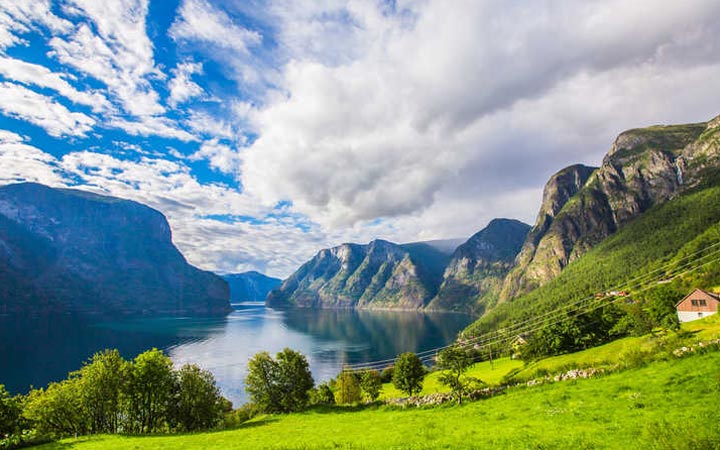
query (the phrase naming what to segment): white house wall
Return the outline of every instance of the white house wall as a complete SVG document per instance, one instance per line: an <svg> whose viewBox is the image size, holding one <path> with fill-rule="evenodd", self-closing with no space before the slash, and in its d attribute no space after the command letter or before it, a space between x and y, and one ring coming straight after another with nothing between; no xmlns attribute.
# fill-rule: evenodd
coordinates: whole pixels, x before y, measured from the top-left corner
<svg viewBox="0 0 720 450"><path fill-rule="evenodd" d="M678 311L678 317L680 322L687 322L696 320L712 315L717 313L715 312L711 312L705 311L701 312L693 311Z"/></svg>

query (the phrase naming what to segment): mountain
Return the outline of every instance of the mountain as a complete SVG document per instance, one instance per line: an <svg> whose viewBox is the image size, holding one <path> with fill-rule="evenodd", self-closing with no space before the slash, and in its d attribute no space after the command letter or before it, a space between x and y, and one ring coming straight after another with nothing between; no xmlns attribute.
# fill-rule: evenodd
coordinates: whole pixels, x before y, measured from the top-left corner
<svg viewBox="0 0 720 450"><path fill-rule="evenodd" d="M428 306L428 310L451 310L469 312L480 314L486 309L493 306L496 301L505 276L514 265L514 261L531 227L520 221L508 219L494 219L485 228L474 235L456 249L444 272L443 280L436 296Z"/></svg>
<svg viewBox="0 0 720 450"><path fill-rule="evenodd" d="M444 269L451 257L448 241L421 242L401 245L382 240L375 240L366 245L354 244L343 244L337 247L322 250L268 295L267 304L274 307L300 307L417 310L424 308L436 294L442 279Z"/></svg>
<svg viewBox="0 0 720 450"><path fill-rule="evenodd" d="M210 315L227 313L230 309L227 283L213 273L200 270L188 264L171 240L171 230L165 218L160 212L136 202L69 189L56 189L33 183L0 186L0 312L38 314L62 312L101 314L129 314Z"/></svg>
<svg viewBox="0 0 720 450"><path fill-rule="evenodd" d="M244 273L222 275L222 278L228 283L230 290L230 300L234 302L243 301L264 301L270 291L280 285L282 280L270 277L255 271L242 272Z"/></svg>
<svg viewBox="0 0 720 450"><path fill-rule="evenodd" d="M657 126L623 132L617 138L599 168L572 166L561 171L552 177L546 185L542 205L535 225L530 232L517 260L517 265L504 281L499 300L506 300L531 291L557 277L566 266L579 258L596 245L648 210L673 198L717 179L720 151L717 136L720 121L719 117L709 122L683 125Z"/></svg>

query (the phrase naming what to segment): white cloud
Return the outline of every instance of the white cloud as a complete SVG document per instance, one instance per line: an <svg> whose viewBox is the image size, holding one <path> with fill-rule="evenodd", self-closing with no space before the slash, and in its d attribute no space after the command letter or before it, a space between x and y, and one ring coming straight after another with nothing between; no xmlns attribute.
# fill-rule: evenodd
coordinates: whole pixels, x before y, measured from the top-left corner
<svg viewBox="0 0 720 450"><path fill-rule="evenodd" d="M158 136L177 139L186 142L198 140L195 136L181 128L173 121L165 117L159 116L147 116L138 121L129 120L119 117L110 118L107 122L108 126L121 129L130 134L136 136Z"/></svg>
<svg viewBox="0 0 720 450"><path fill-rule="evenodd" d="M431 0L423 2L398 2L395 10L388 11L385 4L361 2L304 2L294 7L285 1L270 2L283 27L279 32L280 46L290 52L278 90L267 95L265 106L249 115L259 138L242 154L242 184L248 191L268 202L291 200L298 211L331 228L383 218L414 228L409 222L437 223L437 229L455 229L456 215L477 217L466 226L475 228L490 218L526 210L522 217L534 216L538 203L531 200L551 173L573 162L596 163L621 129L663 121L704 120L716 115L720 97L720 42L715 38L720 32L720 4L714 1L664 2L577 2L523 3L460 1ZM495 202L495 198L513 199L512 204Z"/></svg>
<svg viewBox="0 0 720 450"><path fill-rule="evenodd" d="M79 23L71 34L67 37L56 36L50 40L51 54L61 62L104 83L115 98L127 113L138 117L164 114L165 108L159 103L159 96L152 86L150 80L164 78L164 74L155 67L152 44L146 33L147 0L119 0L111 2L100 2L89 0L72 0L73 8L66 8L69 12L90 19L96 27L97 35L87 23Z"/></svg>
<svg viewBox="0 0 720 450"><path fill-rule="evenodd" d="M240 161L237 151L226 145L219 143L217 138L212 140L203 142L199 150L190 156L189 159L194 160L207 160L211 168L215 169L227 174L237 175Z"/></svg>
<svg viewBox="0 0 720 450"><path fill-rule="evenodd" d="M176 68L172 70L173 76L169 83L170 95L168 101L169 104L174 107L191 99L204 96L206 92L196 83L191 80L192 75L202 73L202 64L191 62L178 63Z"/></svg>
<svg viewBox="0 0 720 450"><path fill-rule="evenodd" d="M53 72L44 66L27 62L13 58L0 56L0 74L11 80L28 85L33 85L54 90L74 103L89 106L96 112L104 111L109 109L110 105L108 101L103 95L96 92L85 92L77 90L64 79L64 75L59 73Z"/></svg>
<svg viewBox="0 0 720 450"><path fill-rule="evenodd" d="M238 139L242 140L242 136L237 132L233 125L232 119L229 121L215 115L211 115L203 111L191 110L188 118L184 122L191 130L198 134L209 135L218 138L223 138L229 140L234 140Z"/></svg>
<svg viewBox="0 0 720 450"><path fill-rule="evenodd" d="M204 42L211 45L247 54L249 53L249 48L261 43L261 35L255 31L249 30L235 23L227 13L217 8L205 0L183 0L177 17L170 30L170 35L177 40L190 40Z"/></svg>
<svg viewBox="0 0 720 450"><path fill-rule="evenodd" d="M0 0L0 51L13 46L27 42L20 36L40 27L45 27L54 33L66 32L72 25L67 21L58 17L51 12L51 5L50 0Z"/></svg>
<svg viewBox="0 0 720 450"><path fill-rule="evenodd" d="M0 167L0 184L24 181L31 181L53 186L64 186L63 178L56 166L56 161L54 157L33 146L27 144L25 138L15 133L5 130L0 130Z"/></svg>
<svg viewBox="0 0 720 450"><path fill-rule="evenodd" d="M0 85L0 111L7 116L27 121L41 127L50 135L55 137L70 136L85 136L95 124L95 120L82 113L72 112L61 104L46 96L37 93L22 86L3 81Z"/></svg>

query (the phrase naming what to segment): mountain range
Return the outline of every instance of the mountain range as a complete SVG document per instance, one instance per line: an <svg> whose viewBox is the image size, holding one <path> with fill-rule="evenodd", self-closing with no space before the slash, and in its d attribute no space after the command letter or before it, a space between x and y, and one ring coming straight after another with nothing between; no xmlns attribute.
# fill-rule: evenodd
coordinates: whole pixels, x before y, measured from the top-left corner
<svg viewBox="0 0 720 450"><path fill-rule="evenodd" d="M0 313L32 313L77 312L87 314L114 314L212 315L228 313L230 309L228 284L215 274L191 266L172 243L170 226L164 216L158 211L136 202L69 189L55 189L33 183L0 186Z"/></svg>
<svg viewBox="0 0 720 450"><path fill-rule="evenodd" d="M496 219L451 253L420 254L403 245L382 241L374 241L367 245L347 244L321 251L268 295L267 303L271 306L378 309L414 309L467 312L482 315L505 303L535 290L558 277L566 267L647 212L673 199L718 184L720 168L720 116L710 121L693 124L648 127L623 132L616 139L599 167L572 165L551 176L544 189L542 203L533 227L514 220Z"/></svg>
<svg viewBox="0 0 720 450"><path fill-rule="evenodd" d="M282 280L276 278L270 277L256 271L250 271L241 273L222 275L222 278L228 283L230 291L230 302L253 301L264 301L270 291L281 284Z"/></svg>

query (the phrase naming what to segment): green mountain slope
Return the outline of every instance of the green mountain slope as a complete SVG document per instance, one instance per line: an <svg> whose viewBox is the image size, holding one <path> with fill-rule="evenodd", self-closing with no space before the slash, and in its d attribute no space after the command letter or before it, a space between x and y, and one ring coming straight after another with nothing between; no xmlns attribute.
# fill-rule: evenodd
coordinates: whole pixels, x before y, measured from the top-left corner
<svg viewBox="0 0 720 450"><path fill-rule="evenodd" d="M626 131L620 134L598 169L588 175L587 170L579 176L569 177L561 172L549 181L538 220L517 261L517 265L505 280L500 297L505 300L527 293L558 276L566 266L581 257L593 247L651 208L715 180L720 163L720 116L707 123L651 127ZM571 195L550 195L561 187ZM582 179L586 179L578 192L573 193Z"/></svg>
<svg viewBox="0 0 720 450"><path fill-rule="evenodd" d="M657 280L680 266L681 258L702 250L712 243L720 242L720 185L710 187L698 186L694 192L688 192L665 203L654 207L627 224L622 229L587 252L584 256L569 264L557 277L531 292L499 305L466 329L464 335L476 335L506 325L530 319L560 306L615 288L622 288L625 281L648 274L648 279ZM681 293L696 285L708 287L720 284L720 263L714 263L683 277L678 277L663 287ZM702 258L702 251L689 260ZM704 251L709 253L717 248Z"/></svg>

